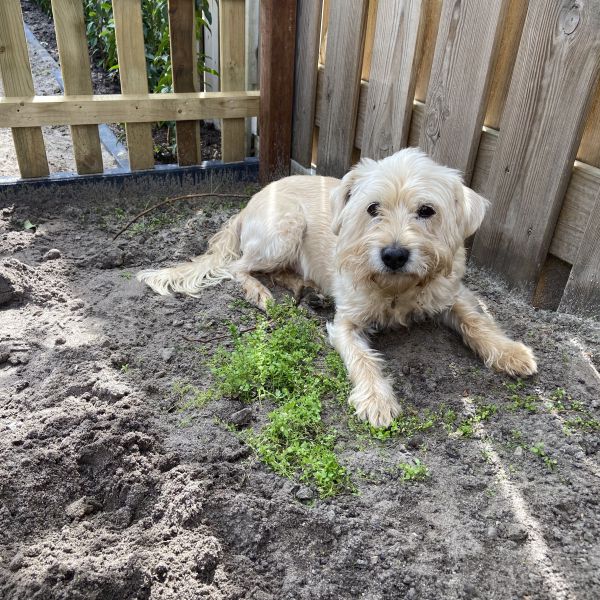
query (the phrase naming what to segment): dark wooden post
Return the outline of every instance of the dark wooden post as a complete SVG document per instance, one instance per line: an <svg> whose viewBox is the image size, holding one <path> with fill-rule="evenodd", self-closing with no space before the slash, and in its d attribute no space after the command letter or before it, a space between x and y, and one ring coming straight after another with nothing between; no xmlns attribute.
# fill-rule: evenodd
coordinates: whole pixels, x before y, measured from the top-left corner
<svg viewBox="0 0 600 600"><path fill-rule="evenodd" d="M260 0L260 108L259 119L260 153L259 173L261 182L266 183L290 174L292 118L294 85L294 68L296 29L296 0Z"/></svg>

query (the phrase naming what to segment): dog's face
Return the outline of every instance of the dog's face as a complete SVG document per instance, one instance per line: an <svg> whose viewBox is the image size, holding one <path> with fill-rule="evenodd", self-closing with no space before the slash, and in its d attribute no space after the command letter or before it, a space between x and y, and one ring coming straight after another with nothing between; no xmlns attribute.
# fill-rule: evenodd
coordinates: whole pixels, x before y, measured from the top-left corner
<svg viewBox="0 0 600 600"><path fill-rule="evenodd" d="M365 158L344 177L340 185L332 192L331 202L333 217L332 230L338 237L337 251L338 267L352 271L356 278L376 276L380 279L393 280L403 276L421 279L437 273L451 273L455 253L463 247L464 240L475 232L481 223L488 203L485 199L464 187L458 171L438 165L418 149L408 148L378 162Z"/></svg>

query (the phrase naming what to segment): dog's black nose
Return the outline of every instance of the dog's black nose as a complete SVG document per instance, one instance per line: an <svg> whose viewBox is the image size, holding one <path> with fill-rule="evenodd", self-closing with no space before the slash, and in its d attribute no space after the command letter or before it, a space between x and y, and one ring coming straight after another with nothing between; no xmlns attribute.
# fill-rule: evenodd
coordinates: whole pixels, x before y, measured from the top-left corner
<svg viewBox="0 0 600 600"><path fill-rule="evenodd" d="M400 270L406 263L411 253L405 248L397 246L389 246L381 249L381 259L385 266L392 270Z"/></svg>

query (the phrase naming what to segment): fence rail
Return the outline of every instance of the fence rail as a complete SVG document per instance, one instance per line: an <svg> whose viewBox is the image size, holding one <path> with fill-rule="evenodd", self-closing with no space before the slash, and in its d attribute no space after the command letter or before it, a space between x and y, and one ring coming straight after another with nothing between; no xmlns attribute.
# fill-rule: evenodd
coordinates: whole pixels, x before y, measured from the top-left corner
<svg viewBox="0 0 600 600"><path fill-rule="evenodd" d="M600 0L545 2L541 0L495 0L485 3L473 0L323 0L317 12L313 0L298 0L300 21L297 36L297 61L308 57L312 64L297 64L295 86L307 100L294 111L292 158L296 164L326 175L340 176L361 157L381 158L407 145L421 147L438 161L461 170L467 183L492 201L492 207L474 241L470 257L479 265L490 268L544 306L600 316Z"/></svg>
<svg viewBox="0 0 600 600"><path fill-rule="evenodd" d="M93 95L82 2L78 0L52 0L52 8L65 91L65 96L35 96L19 0L1 0L0 5L0 71L6 96L0 99L0 126L12 129L21 178L46 177L49 171L41 125L70 125L78 174L102 173L103 169L98 123L125 123L130 169L135 170L154 168L152 122L176 121L178 163L185 166L201 163L198 119L216 118L224 120L223 130L222 155L225 162L242 160L245 156L245 117L258 116L260 92L245 91L245 0L220 0L221 91L200 92L196 66L197 54L195 31L194 0L168 0L169 22L174 94L149 94L142 22L141 0L112 0L122 94L115 95Z"/></svg>

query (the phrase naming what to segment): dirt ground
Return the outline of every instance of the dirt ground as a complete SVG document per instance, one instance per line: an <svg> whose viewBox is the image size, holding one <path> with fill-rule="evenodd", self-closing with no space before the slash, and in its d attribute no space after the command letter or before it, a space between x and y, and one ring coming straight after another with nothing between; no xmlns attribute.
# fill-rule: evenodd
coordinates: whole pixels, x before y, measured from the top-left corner
<svg viewBox="0 0 600 600"><path fill-rule="evenodd" d="M465 419L476 398L499 409L467 439L438 426L408 439L370 440L348 427L348 415L332 400L325 408L325 419L340 429L339 453L358 490L322 501L310 489L271 473L224 423L244 407L236 399L224 398L199 409L181 411L176 384L211 385L204 358L226 341L227 321L246 324L256 317L233 282L209 290L199 298L157 297L131 277L142 267L172 263L204 251L208 237L238 208L235 201L190 204L154 214L114 243L110 238L131 216L147 206L151 198L128 203L104 197L89 201L52 201L39 206L34 198L27 204L0 209L0 595L4 599L140 599L145 598L276 599L595 599L600 597L599 432L563 429L567 421L585 413L587 419L600 418L600 325L577 317L534 310L488 276L471 270L466 280L510 334L533 345L541 371L521 392L531 396L535 411L512 407L507 378L487 371L453 333L429 323L375 337L374 343L384 354L401 397L420 411L446 406ZM403 482L396 465L417 458L427 465L430 475L424 482ZM557 411L557 389L563 389L571 410ZM251 408L255 424L272 408L256 405ZM186 340L208 335L214 341L205 345ZM333 313L322 310L313 313L323 324Z"/></svg>

